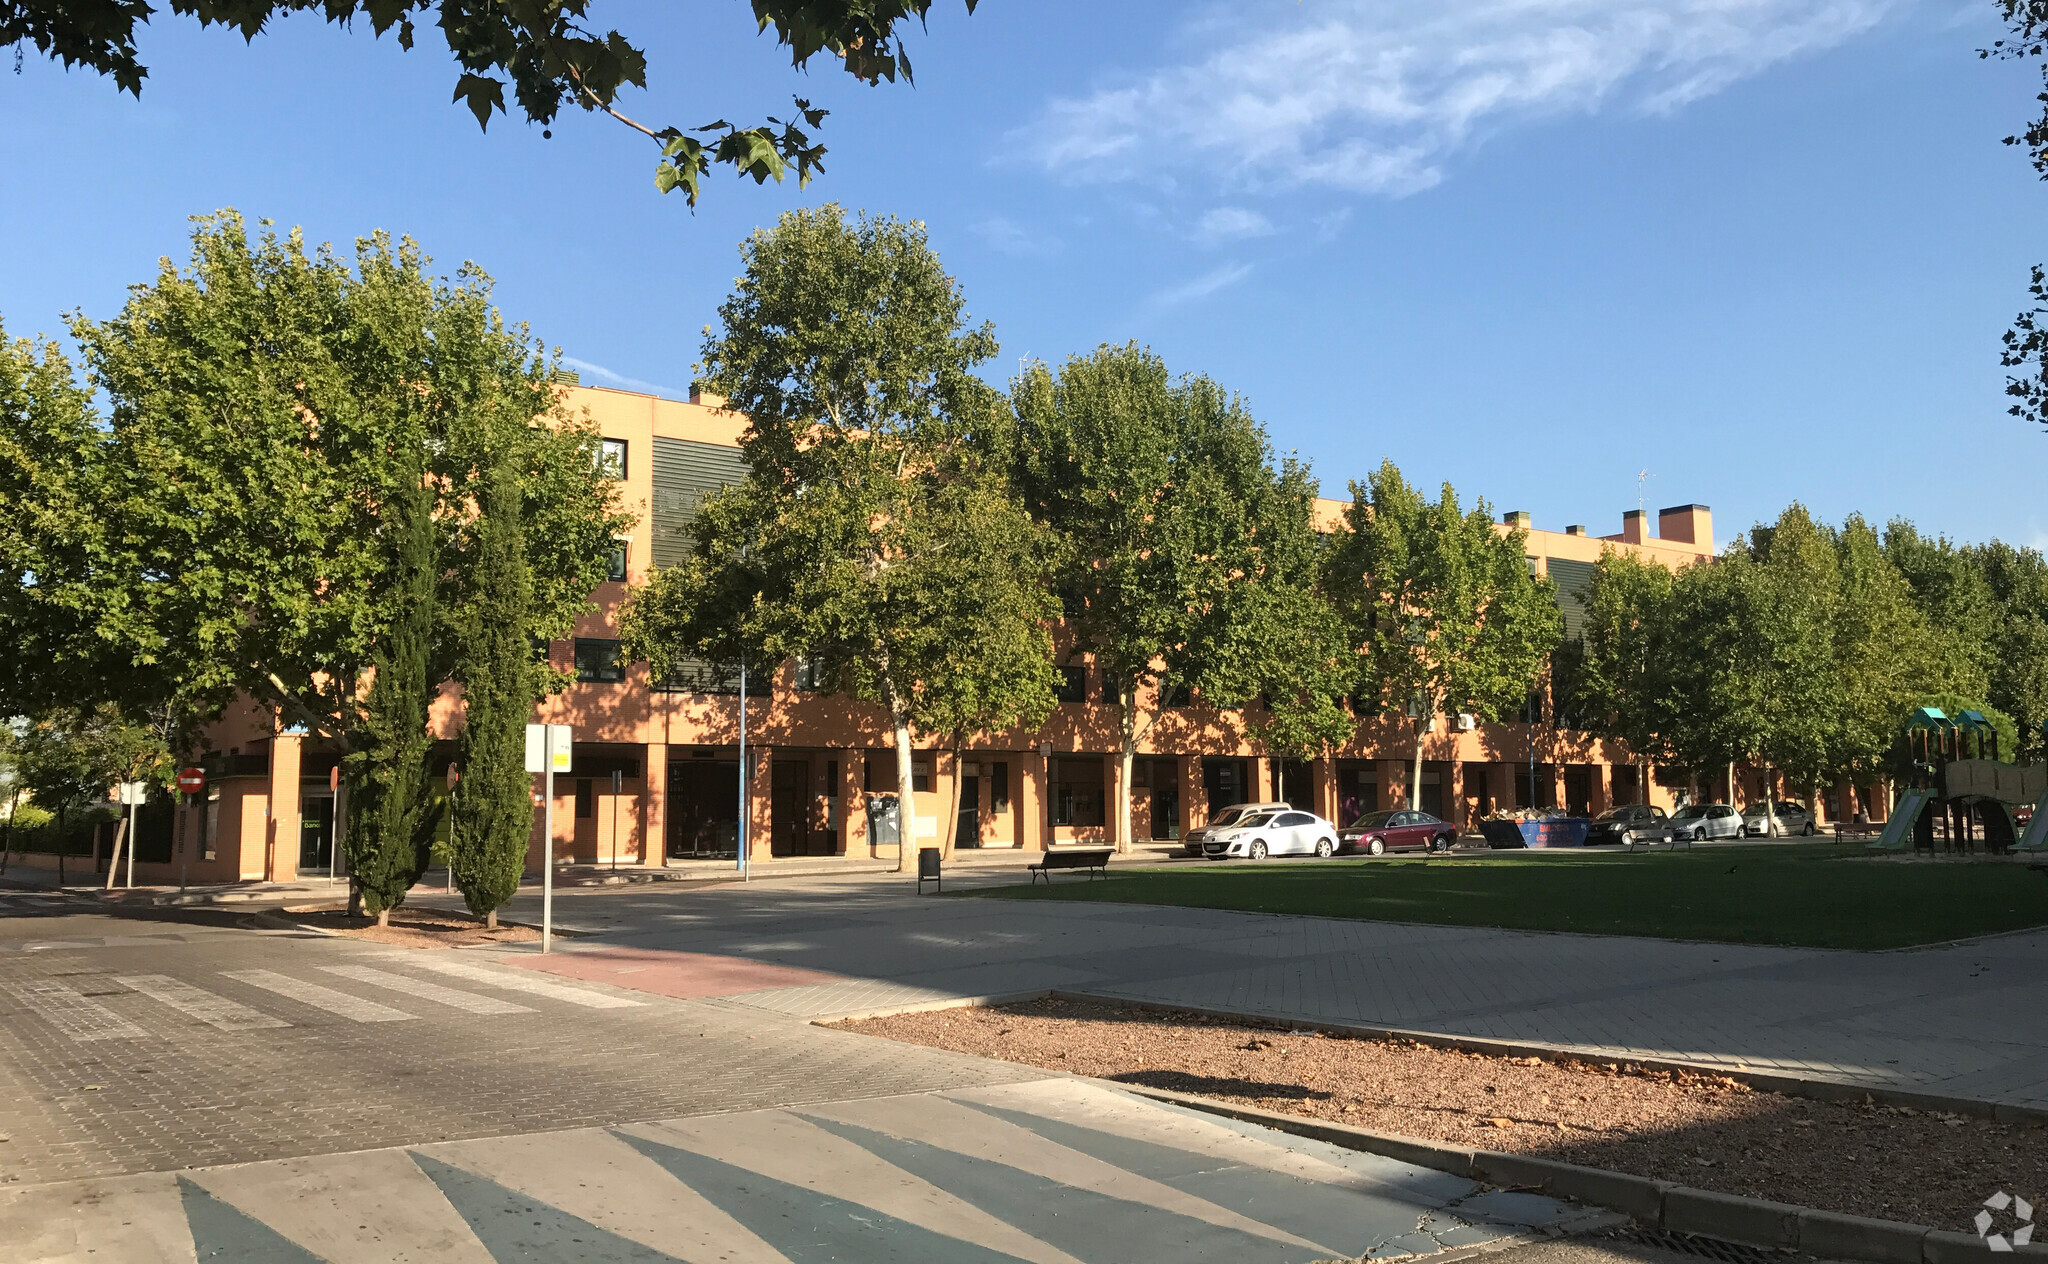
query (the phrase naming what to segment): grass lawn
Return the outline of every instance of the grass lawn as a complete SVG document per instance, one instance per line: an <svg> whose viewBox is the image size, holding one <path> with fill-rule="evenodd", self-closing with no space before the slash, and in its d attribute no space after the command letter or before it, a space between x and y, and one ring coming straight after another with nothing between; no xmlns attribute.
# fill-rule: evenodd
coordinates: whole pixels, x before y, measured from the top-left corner
<svg viewBox="0 0 2048 1264"><path fill-rule="evenodd" d="M1220 862L1112 870L1109 881L1085 881L1056 874L1053 885L1000 887L963 894L984 898L1091 900L1438 924L1850 949L1903 947L2048 924L2048 875L2011 863L1911 863L1862 859L1862 847L1815 843L1628 853L1497 852L1451 857L1250 863Z"/></svg>

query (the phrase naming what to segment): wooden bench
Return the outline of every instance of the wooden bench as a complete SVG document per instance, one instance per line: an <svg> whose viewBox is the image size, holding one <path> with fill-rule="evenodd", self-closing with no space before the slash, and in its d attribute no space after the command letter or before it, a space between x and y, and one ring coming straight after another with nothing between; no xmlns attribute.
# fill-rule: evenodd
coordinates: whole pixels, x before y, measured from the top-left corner
<svg viewBox="0 0 2048 1264"><path fill-rule="evenodd" d="M1837 839L1855 837L1872 837L1882 834L1883 823L1857 822L1837 822L1834 827Z"/></svg>
<svg viewBox="0 0 2048 1264"><path fill-rule="evenodd" d="M1106 878L1106 866L1114 849L1103 848L1081 850L1047 851L1041 861L1027 866L1033 885L1041 876L1050 884L1050 872L1056 870L1087 870L1091 872L1091 881L1096 874Z"/></svg>

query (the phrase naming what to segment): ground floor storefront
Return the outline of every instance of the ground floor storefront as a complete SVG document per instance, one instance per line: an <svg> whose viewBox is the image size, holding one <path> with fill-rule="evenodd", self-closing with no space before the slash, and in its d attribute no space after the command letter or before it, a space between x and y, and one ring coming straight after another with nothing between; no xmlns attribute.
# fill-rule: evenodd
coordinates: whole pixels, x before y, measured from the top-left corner
<svg viewBox="0 0 2048 1264"><path fill-rule="evenodd" d="M1530 808L1593 816L1621 804L1726 800L1728 785L1630 763L1585 758L1606 753L1591 743L1578 758L1425 758L1417 778L1411 754L1369 751L1304 761L1243 752L1146 751L1131 761L1131 828L1119 829L1117 806L1124 769L1115 752L988 746L913 752L911 811L898 805L895 753L887 747L748 745L743 765L738 743L575 742L570 768L554 778L553 853L559 864L658 866L736 858L743 829L750 861L812 857L895 858L900 846L989 851L1172 843L1232 803L1282 800L1344 824L1374 810L1416 806L1471 832L1487 815ZM310 739L284 733L215 763L204 793L148 812L138 859L138 881L206 883L330 876L347 807L336 754ZM1884 819L1885 787L1840 785L1820 792L1820 820ZM1762 777L1739 767L1732 776L1738 804L1762 797ZM1498 755L1500 742L1443 743L1445 754ZM435 761L436 786L455 781L452 747ZM546 851L538 811L528 868L538 871ZM1810 792L1779 784L1777 797L1805 800ZM111 837L98 850L103 867Z"/></svg>

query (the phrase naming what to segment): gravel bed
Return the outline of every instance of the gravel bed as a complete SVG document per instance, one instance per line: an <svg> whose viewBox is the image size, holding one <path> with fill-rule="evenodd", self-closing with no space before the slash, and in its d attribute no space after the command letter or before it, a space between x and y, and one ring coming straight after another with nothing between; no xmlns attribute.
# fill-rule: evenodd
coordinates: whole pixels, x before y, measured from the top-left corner
<svg viewBox="0 0 2048 1264"><path fill-rule="evenodd" d="M934 1011L841 1024L867 1034L1067 1072L1190 1093L1461 1146L1535 1155L1728 1193L1966 1232L1985 1199L2001 1189L2048 1208L2048 1129L2037 1123L2005 1124L1887 1105L1822 1103L1758 1090L1719 1075L1662 1072L1620 1063L1504 1057L1439 1049L1409 1041L1346 1037L1107 1003L1049 999L999 1007Z"/></svg>

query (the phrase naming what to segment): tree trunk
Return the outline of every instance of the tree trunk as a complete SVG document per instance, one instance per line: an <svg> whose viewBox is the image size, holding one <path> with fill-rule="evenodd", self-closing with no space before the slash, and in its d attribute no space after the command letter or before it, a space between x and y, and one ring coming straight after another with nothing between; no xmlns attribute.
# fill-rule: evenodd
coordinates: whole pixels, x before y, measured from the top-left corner
<svg viewBox="0 0 2048 1264"><path fill-rule="evenodd" d="M898 824L899 834L899 851L895 872L904 872L914 833L914 774L910 732L907 716L891 691L890 707L896 757L899 798Z"/></svg>
<svg viewBox="0 0 2048 1264"><path fill-rule="evenodd" d="M120 862L120 858L123 842L129 823L129 815L124 813L118 822L111 850L107 879L104 890L113 890Z"/></svg>
<svg viewBox="0 0 2048 1264"><path fill-rule="evenodd" d="M485 914L485 928L488 930L495 930L499 928L497 908L492 908Z"/></svg>
<svg viewBox="0 0 2048 1264"><path fill-rule="evenodd" d="M958 845L958 828L964 790L964 756L962 735L956 731L952 746L952 782L950 800L950 820L944 835L943 856L949 860Z"/></svg>
<svg viewBox="0 0 2048 1264"><path fill-rule="evenodd" d="M1778 833L1777 819L1775 815L1774 797L1770 762L1764 761L1762 768L1762 789L1765 808L1766 824L1766 838L1776 837Z"/></svg>
<svg viewBox="0 0 2048 1264"><path fill-rule="evenodd" d="M1117 790L1115 847L1120 852L1129 852L1133 836L1133 812L1132 793L1138 721L1135 685L1121 695L1121 727L1119 753L1119 782Z"/></svg>
<svg viewBox="0 0 2048 1264"><path fill-rule="evenodd" d="M376 916L376 925L379 927L388 927L390 915L392 910L388 907L379 911Z"/></svg>
<svg viewBox="0 0 2048 1264"><path fill-rule="evenodd" d="M1420 810L1420 793L1424 742L1429 730L1431 717L1421 717L1416 720L1414 752L1412 759L1410 793L1407 807L1411 810Z"/></svg>
<svg viewBox="0 0 2048 1264"><path fill-rule="evenodd" d="M1736 804L1736 783L1735 760L1728 760L1726 775L1728 797L1726 801L1733 808Z"/></svg>
<svg viewBox="0 0 2048 1264"><path fill-rule="evenodd" d="M15 830L14 817L19 805L20 787L16 785L10 798L9 812L5 824L4 833L0 833L0 875L4 875L9 867Z"/></svg>
<svg viewBox="0 0 2048 1264"><path fill-rule="evenodd" d="M60 807L57 817L57 827L58 885L60 889L66 885L66 853L68 846L68 837L65 832L68 810L68 805Z"/></svg>

